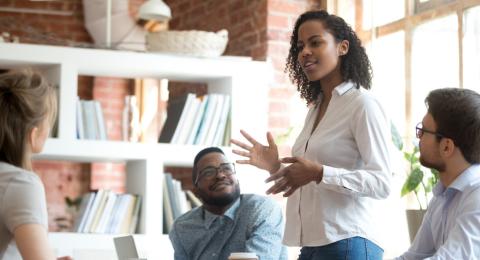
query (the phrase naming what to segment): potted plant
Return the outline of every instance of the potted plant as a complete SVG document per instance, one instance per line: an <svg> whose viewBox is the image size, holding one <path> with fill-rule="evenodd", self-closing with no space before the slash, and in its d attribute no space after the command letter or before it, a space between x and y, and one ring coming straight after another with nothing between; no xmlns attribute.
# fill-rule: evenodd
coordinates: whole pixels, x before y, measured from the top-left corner
<svg viewBox="0 0 480 260"><path fill-rule="evenodd" d="M410 240L413 241L417 231L420 226L427 208L430 199L432 195L432 190L438 181L438 171L426 168L421 165L419 159L420 153L418 145L414 144L413 151L405 151L402 140L392 123L392 137L394 143L399 150L403 152L403 156L407 163L407 177L402 187L401 192L402 197L408 194L413 194L418 204L418 209L407 209L406 212L407 220L409 231Z"/></svg>

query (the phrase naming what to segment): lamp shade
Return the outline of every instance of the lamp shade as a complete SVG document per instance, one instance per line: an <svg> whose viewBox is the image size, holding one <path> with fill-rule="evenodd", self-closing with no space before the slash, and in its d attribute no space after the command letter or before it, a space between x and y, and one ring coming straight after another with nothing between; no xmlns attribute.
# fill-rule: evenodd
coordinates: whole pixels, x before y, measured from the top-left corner
<svg viewBox="0 0 480 260"><path fill-rule="evenodd" d="M170 19L171 17L171 11L169 7L161 0L149 0L142 4L139 10L139 17L146 20L152 20L165 21Z"/></svg>

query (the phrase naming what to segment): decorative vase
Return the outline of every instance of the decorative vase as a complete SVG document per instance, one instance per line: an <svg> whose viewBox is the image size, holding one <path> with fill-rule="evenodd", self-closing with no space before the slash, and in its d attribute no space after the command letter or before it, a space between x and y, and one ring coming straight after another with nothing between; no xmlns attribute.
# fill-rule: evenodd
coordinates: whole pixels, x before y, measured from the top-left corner
<svg viewBox="0 0 480 260"><path fill-rule="evenodd" d="M421 225L422 224L423 218L426 212L426 210L422 209L409 209L411 210L406 210L407 221L408 225L410 241L412 243L415 237L417 232Z"/></svg>

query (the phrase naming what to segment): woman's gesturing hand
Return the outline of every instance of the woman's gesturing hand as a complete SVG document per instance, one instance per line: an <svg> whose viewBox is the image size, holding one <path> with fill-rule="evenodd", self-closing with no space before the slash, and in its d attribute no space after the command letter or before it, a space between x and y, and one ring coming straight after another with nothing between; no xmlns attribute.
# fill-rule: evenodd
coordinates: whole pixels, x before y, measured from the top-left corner
<svg viewBox="0 0 480 260"><path fill-rule="evenodd" d="M322 180L323 174L323 165L318 164L300 157L286 157L281 160L282 163L290 163L290 165L282 169L278 172L272 175L266 179L266 182L276 181L274 185L269 189L267 190L266 194L276 194L280 192L285 192L283 196L287 197L294 193L295 190L304 185L312 181L316 181L318 183Z"/></svg>
<svg viewBox="0 0 480 260"><path fill-rule="evenodd" d="M272 174L276 172L280 168L280 164L278 156L278 149L270 132L267 132L267 136L268 146L263 145L253 138L247 133L241 129L241 134L249 141L250 145L244 143L234 139L231 140L231 142L244 150L233 149L233 153L248 158L243 160L237 160L236 162L240 164L249 164L268 171Z"/></svg>

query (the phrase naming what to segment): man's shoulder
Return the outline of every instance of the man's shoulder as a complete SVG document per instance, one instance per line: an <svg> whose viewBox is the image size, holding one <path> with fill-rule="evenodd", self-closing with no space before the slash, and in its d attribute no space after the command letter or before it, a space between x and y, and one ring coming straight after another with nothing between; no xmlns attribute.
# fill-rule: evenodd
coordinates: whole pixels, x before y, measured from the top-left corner
<svg viewBox="0 0 480 260"><path fill-rule="evenodd" d="M244 209L248 209L262 211L270 211L277 208L280 208L278 204L271 198L265 196L254 194L242 194L241 197L241 207Z"/></svg>
<svg viewBox="0 0 480 260"><path fill-rule="evenodd" d="M202 207L197 207L185 213L177 218L174 222L174 226L179 226L187 224L191 224L200 223L200 222L202 219L202 211L203 211Z"/></svg>

